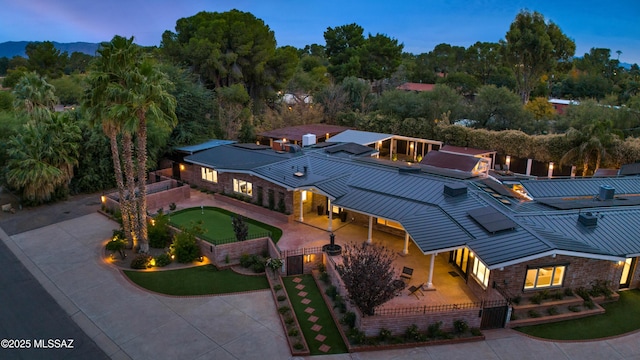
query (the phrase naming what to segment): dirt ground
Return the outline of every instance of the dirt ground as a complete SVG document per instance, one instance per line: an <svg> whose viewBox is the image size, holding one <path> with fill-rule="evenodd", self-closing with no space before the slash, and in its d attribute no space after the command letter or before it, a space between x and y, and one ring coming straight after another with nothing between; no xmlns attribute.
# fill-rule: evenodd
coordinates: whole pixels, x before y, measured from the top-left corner
<svg viewBox="0 0 640 360"><path fill-rule="evenodd" d="M100 208L100 194L86 194L71 196L66 200L50 204L33 207L22 207L18 197L1 188L0 189L0 205L11 203L14 212L8 212L0 211L0 226L9 236L78 217L95 212Z"/></svg>

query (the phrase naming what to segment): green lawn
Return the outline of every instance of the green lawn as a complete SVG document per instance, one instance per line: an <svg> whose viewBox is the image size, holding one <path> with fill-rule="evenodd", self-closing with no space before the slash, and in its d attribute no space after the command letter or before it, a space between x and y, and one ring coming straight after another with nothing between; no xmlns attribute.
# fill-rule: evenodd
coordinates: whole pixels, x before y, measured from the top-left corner
<svg viewBox="0 0 640 360"><path fill-rule="evenodd" d="M268 289L269 285L265 276L251 276L238 274L229 269L225 270L219 270L212 264L184 269L146 272L132 271L123 271L133 282L142 287L151 291L169 295L180 295L184 296L195 295L222 294L264 289Z"/></svg>
<svg viewBox="0 0 640 360"><path fill-rule="evenodd" d="M620 297L617 302L609 303L602 306L607 310L605 314L592 316L584 318L553 323L516 328L517 330L530 335L542 338L561 340L581 340L594 339L618 335L640 329L640 290L630 290L620 292Z"/></svg>
<svg viewBox="0 0 640 360"><path fill-rule="evenodd" d="M348 350L342 339L339 332L315 282L311 275L302 275L298 276L283 278L285 287L306 341L309 346L311 355L333 354L346 353ZM297 294L301 291L295 288L297 284L292 280L297 277L304 279L299 283L305 286L304 291L307 292L306 298L312 301L307 305L301 303L302 298ZM303 311L308 307L316 308L313 314L319 318L316 323L323 328L318 332L314 331L310 328L314 325L308 319L311 315ZM319 347L323 343L331 347L327 353L319 351ZM327 336L324 342L320 342L314 338L319 334Z"/></svg>
<svg viewBox="0 0 640 360"><path fill-rule="evenodd" d="M190 226L191 222L203 221L203 226L206 231L201 237L207 241L217 245L223 243L231 242L235 239L235 235L232 224L232 217L237 214L220 208L212 207L204 207L204 209L198 208L190 208L179 211L170 215L170 221L172 225L182 228ZM249 226L249 238L255 237L266 236L270 231L273 242L276 244L282 235L282 230L276 227L245 217L245 221Z"/></svg>

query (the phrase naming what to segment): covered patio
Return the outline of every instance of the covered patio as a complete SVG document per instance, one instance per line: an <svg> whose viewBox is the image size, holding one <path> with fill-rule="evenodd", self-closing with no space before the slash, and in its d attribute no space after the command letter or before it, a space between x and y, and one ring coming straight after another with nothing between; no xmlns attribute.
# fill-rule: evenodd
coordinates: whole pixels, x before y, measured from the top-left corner
<svg viewBox="0 0 640 360"><path fill-rule="evenodd" d="M385 304L383 308L399 308L460 304L464 304L481 301L473 293L459 271L449 262L450 252L448 251L435 255L433 263L433 273L431 277L431 287L427 286L429 282L432 254L425 255L410 238L407 244L404 237L378 230L372 229L371 234L371 243L387 247L397 254L394 264L395 271L400 275L404 267L414 269L410 279L405 279L406 287L401 294ZM366 242L369 237L369 227L352 221L350 216L345 223L337 217L332 215L332 231L335 235L335 243L343 246L350 243ZM305 244L305 247L319 247L329 242L329 234L328 227L329 219L328 215L317 215L317 213L307 213L304 217L304 225L327 231L326 236L326 240L318 240ZM340 257L330 257L330 261L340 263ZM412 286L421 288L412 293L408 290Z"/></svg>

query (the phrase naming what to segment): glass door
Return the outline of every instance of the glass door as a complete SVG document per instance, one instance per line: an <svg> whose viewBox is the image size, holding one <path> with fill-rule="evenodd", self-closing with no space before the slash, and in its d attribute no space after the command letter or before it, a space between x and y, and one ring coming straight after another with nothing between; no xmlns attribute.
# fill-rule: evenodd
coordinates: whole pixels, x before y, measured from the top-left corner
<svg viewBox="0 0 640 360"><path fill-rule="evenodd" d="M620 288L629 288L632 278L632 274L633 274L637 258L627 258L623 264L623 268L622 275L620 281Z"/></svg>

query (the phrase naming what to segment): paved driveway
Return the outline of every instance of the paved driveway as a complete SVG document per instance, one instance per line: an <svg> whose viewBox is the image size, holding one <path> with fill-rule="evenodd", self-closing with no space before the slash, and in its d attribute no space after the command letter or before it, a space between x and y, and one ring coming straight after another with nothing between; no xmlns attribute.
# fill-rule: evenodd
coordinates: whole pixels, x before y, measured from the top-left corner
<svg viewBox="0 0 640 360"><path fill-rule="evenodd" d="M283 331L278 319L272 297L268 291L234 295L198 297L171 297L147 293L125 280L120 272L103 263L100 256L104 243L117 225L96 212L79 217L9 236L0 231L1 238L26 267L89 337L113 359L288 359L290 355ZM519 359L640 359L640 334L634 334L607 340L588 342L553 342L531 339L511 330L486 331L487 341L466 344L422 347L408 349L314 357L313 359ZM287 230L305 232L306 225L289 224ZM0 359L6 358L0 351Z"/></svg>

